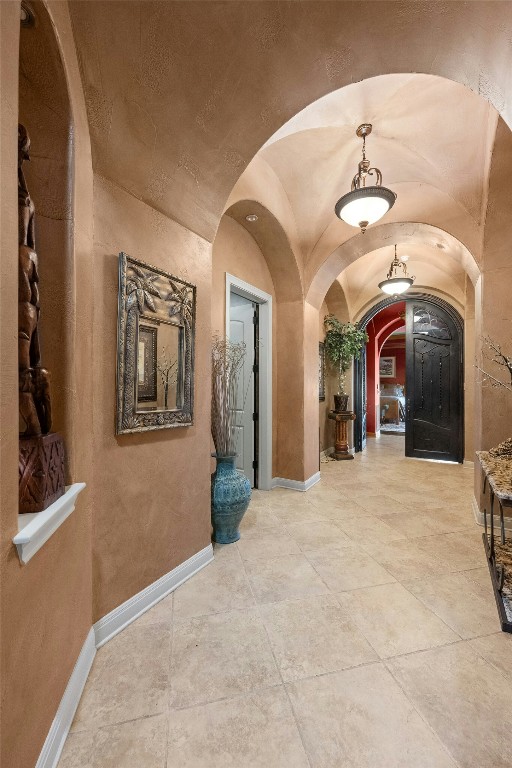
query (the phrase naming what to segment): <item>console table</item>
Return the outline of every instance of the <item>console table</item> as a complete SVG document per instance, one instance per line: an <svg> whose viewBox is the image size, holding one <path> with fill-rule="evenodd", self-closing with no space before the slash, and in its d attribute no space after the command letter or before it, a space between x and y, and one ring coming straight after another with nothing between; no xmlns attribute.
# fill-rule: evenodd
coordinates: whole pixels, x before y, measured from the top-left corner
<svg viewBox="0 0 512 768"><path fill-rule="evenodd" d="M335 421L336 432L335 433L335 450L333 455L336 460L350 460L354 458L353 454L350 453L348 444L347 433L347 428L348 422L355 420L356 416L355 413L349 411L343 412L329 411L328 418Z"/></svg>
<svg viewBox="0 0 512 768"><path fill-rule="evenodd" d="M503 591L506 573L503 563L496 562L496 544L494 520L494 505L496 499L499 507L501 549L507 548L512 552L512 541L506 538L504 518L504 509L512 509L512 458L506 457L494 457L484 450L476 452L482 469L483 477L483 490L484 498L488 486L489 492L489 524L487 516L487 504L484 502L484 528L483 539L490 573L503 631L512 632L512 621L507 615L503 601Z"/></svg>

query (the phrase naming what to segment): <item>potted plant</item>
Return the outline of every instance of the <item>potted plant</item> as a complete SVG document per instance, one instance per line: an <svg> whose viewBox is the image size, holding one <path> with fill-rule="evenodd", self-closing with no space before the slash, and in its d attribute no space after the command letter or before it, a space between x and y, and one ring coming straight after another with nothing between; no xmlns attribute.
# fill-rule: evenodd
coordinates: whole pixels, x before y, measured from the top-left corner
<svg viewBox="0 0 512 768"><path fill-rule="evenodd" d="M340 322L334 315L330 314L324 317L324 325L326 329L325 344L325 352L332 366L336 369L338 382L338 393L334 395L335 406L334 410L339 413L347 411L349 395L345 392L346 380L346 373L350 366L353 358L359 359L363 348L368 340L367 334L355 324L349 322L345 323Z"/></svg>
<svg viewBox="0 0 512 768"><path fill-rule="evenodd" d="M225 544L235 542L240 538L239 526L251 499L251 486L247 477L235 468L236 453L236 436L234 421L234 412L240 372L243 366L246 350L245 343L234 343L228 340L214 337L212 348L212 390L211 413L211 431L215 449L213 456L217 462L216 471L212 474L211 491L211 510L214 542Z"/></svg>

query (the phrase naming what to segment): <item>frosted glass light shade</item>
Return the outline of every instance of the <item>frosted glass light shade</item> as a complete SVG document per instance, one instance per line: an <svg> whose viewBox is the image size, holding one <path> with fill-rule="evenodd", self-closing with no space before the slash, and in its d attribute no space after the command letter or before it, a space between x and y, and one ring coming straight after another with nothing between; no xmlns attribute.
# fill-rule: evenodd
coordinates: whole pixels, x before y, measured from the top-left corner
<svg viewBox="0 0 512 768"><path fill-rule="evenodd" d="M351 226L358 227L364 231L368 225L372 224L379 220L393 206L396 199L396 194L387 188L379 186L373 186L356 189L340 198L336 204L335 208L335 212L337 216Z"/></svg>
<svg viewBox="0 0 512 768"><path fill-rule="evenodd" d="M389 295L400 294L404 292L413 285L413 278L406 278L400 277L398 278L394 278L388 279L379 283L379 288L384 292Z"/></svg>

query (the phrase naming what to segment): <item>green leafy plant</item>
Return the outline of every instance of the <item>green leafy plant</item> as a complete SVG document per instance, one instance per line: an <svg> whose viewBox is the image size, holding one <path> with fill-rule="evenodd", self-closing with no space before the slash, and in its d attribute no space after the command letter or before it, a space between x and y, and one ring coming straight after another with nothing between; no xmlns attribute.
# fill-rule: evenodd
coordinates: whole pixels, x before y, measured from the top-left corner
<svg viewBox="0 0 512 768"><path fill-rule="evenodd" d="M349 322L345 323L340 322L333 314L324 316L324 325L326 329L325 344L325 352L330 362L337 372L338 380L338 394L345 394L346 373L350 366L353 358L359 359L363 348L368 340L367 333L355 324Z"/></svg>

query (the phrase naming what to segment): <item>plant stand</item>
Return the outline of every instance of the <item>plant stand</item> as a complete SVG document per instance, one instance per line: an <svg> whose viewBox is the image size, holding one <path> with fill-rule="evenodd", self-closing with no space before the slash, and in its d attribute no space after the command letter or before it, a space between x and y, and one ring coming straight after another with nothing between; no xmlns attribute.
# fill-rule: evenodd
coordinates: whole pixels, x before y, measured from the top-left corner
<svg viewBox="0 0 512 768"><path fill-rule="evenodd" d="M349 448L347 434L347 423L356 419L355 413L350 411L344 412L329 411L328 418L335 421L335 450L333 455L336 460L351 460L355 457L349 452Z"/></svg>

